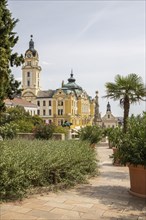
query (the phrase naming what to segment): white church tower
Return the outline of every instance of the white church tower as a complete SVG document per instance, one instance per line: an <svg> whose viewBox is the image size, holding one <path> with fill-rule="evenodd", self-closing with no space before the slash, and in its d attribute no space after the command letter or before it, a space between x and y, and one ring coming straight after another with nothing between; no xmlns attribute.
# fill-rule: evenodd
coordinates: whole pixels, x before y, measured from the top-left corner
<svg viewBox="0 0 146 220"><path fill-rule="evenodd" d="M35 100L37 95L38 91L40 91L40 76L41 68L38 64L39 62L39 58L38 53L34 48L33 36L31 34L31 38L29 44L29 48L25 53L25 55L24 60L25 60L24 64L22 68L22 90L23 88L22 94L22 98L26 99L27 101L31 101Z"/></svg>

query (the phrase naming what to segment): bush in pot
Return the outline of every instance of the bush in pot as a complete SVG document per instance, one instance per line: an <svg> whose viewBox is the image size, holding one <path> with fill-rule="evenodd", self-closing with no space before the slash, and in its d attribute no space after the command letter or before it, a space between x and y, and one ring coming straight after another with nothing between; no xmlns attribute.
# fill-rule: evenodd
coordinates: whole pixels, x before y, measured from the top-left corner
<svg viewBox="0 0 146 220"><path fill-rule="evenodd" d="M124 135L121 143L119 147L119 154L121 163L125 165L128 165L130 174L130 179L131 187L130 192L135 195L146 198L146 112L141 115L136 116L132 115L128 121L128 127L127 131ZM140 176L135 176L138 174ZM137 173L141 172L140 173L140 174Z"/></svg>
<svg viewBox="0 0 146 220"><path fill-rule="evenodd" d="M113 164L116 165L121 165L119 158L119 156L118 147L119 147L122 140L123 135L123 131L121 127L117 127L113 128L107 128L106 131L107 129L106 133L108 138L109 145L110 146L108 147L113 149L113 153L112 157L113 159Z"/></svg>
<svg viewBox="0 0 146 220"><path fill-rule="evenodd" d="M113 148L118 148L119 145L122 139L122 135L123 133L121 127L116 127L114 128L107 128L106 130L107 138L108 136L109 146L110 148L115 147Z"/></svg>
<svg viewBox="0 0 146 220"><path fill-rule="evenodd" d="M79 134L79 138L84 141L85 140L87 140L90 144L91 147L95 147L95 143L96 144L101 140L103 136L103 132L102 128L99 127L95 125L91 126L87 126L80 129Z"/></svg>

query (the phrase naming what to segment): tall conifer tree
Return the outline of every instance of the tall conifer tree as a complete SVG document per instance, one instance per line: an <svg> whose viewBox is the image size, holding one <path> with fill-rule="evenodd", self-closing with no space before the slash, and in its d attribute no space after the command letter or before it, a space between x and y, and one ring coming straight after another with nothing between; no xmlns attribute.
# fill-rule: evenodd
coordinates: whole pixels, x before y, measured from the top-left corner
<svg viewBox="0 0 146 220"><path fill-rule="evenodd" d="M11 67L14 66L20 66L23 61L23 57L22 55L18 56L18 53L13 53L13 49L16 44L18 40L18 36L16 36L16 34L13 30L18 20L13 18L11 13L7 6L7 0L0 0L0 112L4 111L5 108L4 101L5 98L9 98L11 99L17 94L20 92L19 85L20 87L20 82L14 79L14 77L11 72Z"/></svg>

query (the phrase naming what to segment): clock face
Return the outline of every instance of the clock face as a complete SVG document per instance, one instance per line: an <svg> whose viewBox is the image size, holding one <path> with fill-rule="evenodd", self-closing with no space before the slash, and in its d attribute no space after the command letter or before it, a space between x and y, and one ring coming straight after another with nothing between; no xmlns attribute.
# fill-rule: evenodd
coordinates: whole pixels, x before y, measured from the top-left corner
<svg viewBox="0 0 146 220"><path fill-rule="evenodd" d="M28 52L27 57L30 58L31 56L30 52L29 54Z"/></svg>

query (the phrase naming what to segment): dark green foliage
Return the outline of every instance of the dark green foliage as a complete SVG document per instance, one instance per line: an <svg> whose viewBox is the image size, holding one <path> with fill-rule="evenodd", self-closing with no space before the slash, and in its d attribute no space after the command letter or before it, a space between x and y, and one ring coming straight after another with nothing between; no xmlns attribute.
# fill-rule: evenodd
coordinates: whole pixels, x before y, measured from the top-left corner
<svg viewBox="0 0 146 220"><path fill-rule="evenodd" d="M127 164L142 165L146 166L146 113L143 113L143 116L137 115L139 116L134 116L132 115L128 121L127 128L127 132L124 136L122 140L122 142L119 149L120 159L122 163L126 165Z"/></svg>
<svg viewBox="0 0 146 220"><path fill-rule="evenodd" d="M4 124L6 120L7 123L12 122L16 122L16 121L28 119L30 115L29 114L29 113L25 111L24 107L20 106L18 106L11 108L7 108L6 112L2 114L4 115L2 116L6 116L4 120L3 119Z"/></svg>
<svg viewBox="0 0 146 220"><path fill-rule="evenodd" d="M12 99L15 95L20 93L19 85L21 84L17 81L16 81L11 73L11 71L10 67L14 66L20 66L23 61L23 56L18 56L18 54L12 52L14 47L16 44L18 40L18 36L15 36L16 34L13 30L15 27L18 20L13 18L11 13L7 7L7 0L1 0L0 3L0 113L5 110L4 99L8 97L8 98Z"/></svg>
<svg viewBox="0 0 146 220"><path fill-rule="evenodd" d="M55 127L57 127L53 124L41 124L43 125L39 125L35 127L34 132L35 138L40 139L45 139L47 140L51 138L55 130Z"/></svg>
<svg viewBox="0 0 146 220"><path fill-rule="evenodd" d="M11 125L17 127L17 132L30 133L34 131L35 126L39 125L44 124L43 120L38 116L32 116L27 112L26 112L24 108L20 106L18 106L11 108L7 108L6 112L1 114L0 121L0 131L7 131L5 134L1 134L4 138L8 138L9 136L7 135L8 131L8 127L11 131ZM14 138L15 136L16 131L14 128ZM8 125L9 123L9 127ZM12 135L11 136L12 138Z"/></svg>
<svg viewBox="0 0 146 220"><path fill-rule="evenodd" d="M19 88L21 83L22 82L17 82L19 81L15 80L13 75L10 75L9 79L9 83L6 91L6 94L9 99L12 99L18 95L19 97L21 94L22 89Z"/></svg>
<svg viewBox="0 0 146 220"><path fill-rule="evenodd" d="M31 120L34 126L43 124L44 122L42 118L37 115L35 115L31 117Z"/></svg>
<svg viewBox="0 0 146 220"><path fill-rule="evenodd" d="M89 141L91 143L89 144L94 144L99 142L102 138L103 137L103 133L101 128L97 126L87 126L83 128L81 128L81 130L79 132L79 136L81 140Z"/></svg>
<svg viewBox="0 0 146 220"><path fill-rule="evenodd" d="M120 144L122 140L123 136L123 131L121 127L117 127L113 128L106 128L105 131L108 138L109 143L110 147L114 147L118 148L118 147Z"/></svg>
<svg viewBox="0 0 146 220"><path fill-rule="evenodd" d="M54 185L59 188L60 187L67 187L72 186L78 183L84 183L89 175L95 175L97 172L97 166L96 155L94 151L89 147L87 142L73 141L46 141L34 140L36 141L18 140L17 139L10 141L5 141L1 142L0 149L1 154L0 173L0 199L12 199L19 198L23 197L30 187L48 187Z"/></svg>

